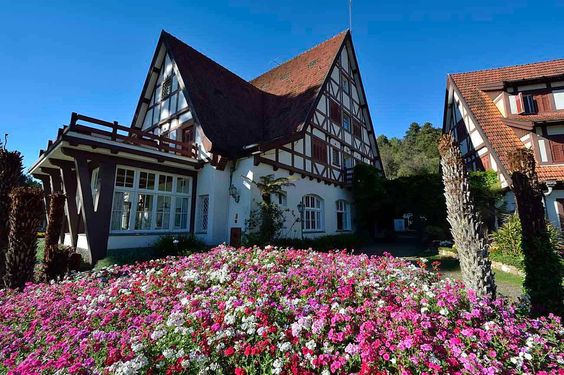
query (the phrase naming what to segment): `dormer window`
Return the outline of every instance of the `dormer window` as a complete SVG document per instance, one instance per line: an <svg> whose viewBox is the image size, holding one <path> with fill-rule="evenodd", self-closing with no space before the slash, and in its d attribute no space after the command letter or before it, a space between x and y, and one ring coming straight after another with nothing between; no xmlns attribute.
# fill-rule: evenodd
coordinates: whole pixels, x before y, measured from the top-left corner
<svg viewBox="0 0 564 375"><path fill-rule="evenodd" d="M523 95L522 98L523 98L524 112L526 114L533 114L537 113L537 108L534 96L530 94L526 95Z"/></svg>

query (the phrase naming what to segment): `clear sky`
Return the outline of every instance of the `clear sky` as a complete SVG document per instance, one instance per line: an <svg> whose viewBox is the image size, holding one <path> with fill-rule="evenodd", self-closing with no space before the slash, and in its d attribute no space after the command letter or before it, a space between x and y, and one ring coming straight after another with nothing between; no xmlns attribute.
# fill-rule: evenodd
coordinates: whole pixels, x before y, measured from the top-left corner
<svg viewBox="0 0 564 375"><path fill-rule="evenodd" d="M24 155L25 166L31 165L48 140L54 138L58 127L68 122L72 111L125 124L130 124L161 28L166 30L246 79L250 79L348 27L348 0L271 0L99 1L88 2L36 1L0 1L0 105L1 111L0 134L9 133L8 149L19 149ZM401 136L412 121L429 122L441 126L446 74L564 57L564 0L545 1L504 0L444 1L422 0L405 1L353 0L353 39L377 135Z"/></svg>

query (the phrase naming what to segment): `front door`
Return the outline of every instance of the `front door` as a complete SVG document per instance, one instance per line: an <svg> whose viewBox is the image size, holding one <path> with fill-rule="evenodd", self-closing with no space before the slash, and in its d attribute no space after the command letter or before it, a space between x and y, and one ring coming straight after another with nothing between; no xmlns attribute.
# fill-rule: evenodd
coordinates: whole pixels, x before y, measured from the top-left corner
<svg viewBox="0 0 564 375"><path fill-rule="evenodd" d="M241 228L233 227L235 228L231 228L230 233L230 245L234 247L238 247L241 246Z"/></svg>

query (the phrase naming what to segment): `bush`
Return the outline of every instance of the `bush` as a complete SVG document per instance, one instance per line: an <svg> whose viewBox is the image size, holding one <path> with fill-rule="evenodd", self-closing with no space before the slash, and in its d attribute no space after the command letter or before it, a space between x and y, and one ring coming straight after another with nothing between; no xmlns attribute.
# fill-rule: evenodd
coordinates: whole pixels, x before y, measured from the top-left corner
<svg viewBox="0 0 564 375"><path fill-rule="evenodd" d="M159 256L167 256L171 255L175 256L180 255L189 255L195 252L203 251L207 249L206 245L193 234L181 235L176 236L172 235L161 236L153 245L153 247Z"/></svg>
<svg viewBox="0 0 564 375"><path fill-rule="evenodd" d="M519 218L517 214L507 215L502 226L496 231L491 234L492 243L489 250L493 253L500 253L507 255L522 257L522 241L521 226Z"/></svg>
<svg viewBox="0 0 564 375"><path fill-rule="evenodd" d="M351 250L359 247L368 242L366 237L353 233L349 234L330 235L309 239L299 239L291 238L277 239L272 242L272 245L283 247L286 247L298 249L304 249L311 248L316 250L325 251L336 249L346 249Z"/></svg>

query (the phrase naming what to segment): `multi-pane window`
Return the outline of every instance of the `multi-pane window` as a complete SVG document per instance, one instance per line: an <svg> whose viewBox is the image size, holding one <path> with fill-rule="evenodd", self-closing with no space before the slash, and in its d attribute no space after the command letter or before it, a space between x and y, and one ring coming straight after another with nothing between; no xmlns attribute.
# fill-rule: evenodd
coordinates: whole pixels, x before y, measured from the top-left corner
<svg viewBox="0 0 564 375"><path fill-rule="evenodd" d="M343 74L341 74L341 86L344 92L344 93L349 94L350 92L350 82L348 78Z"/></svg>
<svg viewBox="0 0 564 375"><path fill-rule="evenodd" d="M209 200L209 195L200 195L198 201L199 199L198 224L198 232L207 233L208 227Z"/></svg>
<svg viewBox="0 0 564 375"><path fill-rule="evenodd" d="M129 192L116 191L114 194L112 209L111 224L111 231L129 230L130 226L130 219L132 206L132 194Z"/></svg>
<svg viewBox="0 0 564 375"><path fill-rule="evenodd" d="M353 135L359 139L362 140L362 127L359 121L355 120L353 120Z"/></svg>
<svg viewBox="0 0 564 375"><path fill-rule="evenodd" d="M302 200L303 205L304 203L303 223L303 227L304 231L319 231L323 230L323 221L322 223L323 210L322 199L315 195L305 195Z"/></svg>
<svg viewBox="0 0 564 375"><path fill-rule="evenodd" d="M340 156L340 152L337 148L333 147L332 150L332 164L336 166L340 166L341 165Z"/></svg>
<svg viewBox="0 0 564 375"><path fill-rule="evenodd" d="M137 213L135 223L135 230L147 230L151 229L151 222L153 207L153 201L154 195L150 194L142 194L137 195Z"/></svg>
<svg viewBox="0 0 564 375"><path fill-rule="evenodd" d="M343 115L343 120L342 125L345 130L350 131L351 129L351 119L349 115L345 113Z"/></svg>
<svg viewBox="0 0 564 375"><path fill-rule="evenodd" d="M329 107L330 117L333 122L337 124L341 125L341 109L338 103L333 100L329 99Z"/></svg>
<svg viewBox="0 0 564 375"><path fill-rule="evenodd" d="M343 231L351 229L350 218L350 205L347 201L343 200L337 200L336 203L337 230Z"/></svg>
<svg viewBox="0 0 564 375"><path fill-rule="evenodd" d="M327 144L322 140L318 138L312 137L311 147L312 149L312 157L314 161L322 163L327 163Z"/></svg>
<svg viewBox="0 0 564 375"><path fill-rule="evenodd" d="M178 197L176 199L175 211L174 226L175 229L186 229L188 221L188 205L189 203L188 198Z"/></svg>
<svg viewBox="0 0 564 375"><path fill-rule="evenodd" d="M553 91L553 97L555 104L555 109L558 110L564 110L564 89L560 89Z"/></svg>
<svg viewBox="0 0 564 375"><path fill-rule="evenodd" d="M190 198L190 184L191 180L187 177L176 176L141 170L135 170L119 167L116 176L114 199L112 205L111 228L112 232L121 231L143 231L184 230L188 229L188 218Z"/></svg>

